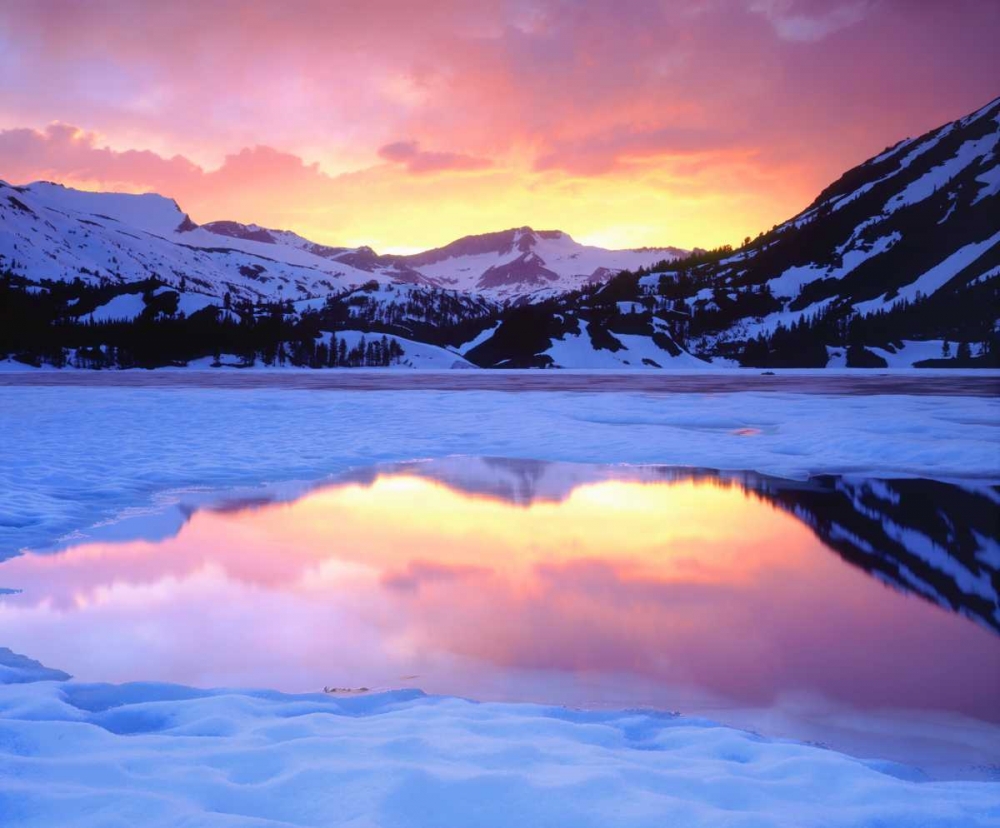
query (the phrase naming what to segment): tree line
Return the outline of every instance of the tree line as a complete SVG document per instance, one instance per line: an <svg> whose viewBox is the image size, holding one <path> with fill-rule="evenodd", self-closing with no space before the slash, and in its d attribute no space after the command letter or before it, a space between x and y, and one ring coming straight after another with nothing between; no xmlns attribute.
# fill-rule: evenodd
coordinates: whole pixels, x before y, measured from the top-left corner
<svg viewBox="0 0 1000 828"><path fill-rule="evenodd" d="M125 286L94 285L80 280L69 282L46 282L39 288L8 271L0 273L0 355L33 365L73 366L84 368L151 368L184 364L209 357L215 365L232 358L237 365L298 366L318 368L383 367L401 363L405 353L398 340L385 334L363 335L353 346L335 331L325 338L323 314L318 310L295 313L288 302L256 304L227 297L221 308L210 306L188 316L178 309L178 293L171 291L156 292L165 285L154 279ZM143 297L143 310L133 319L94 320L90 313L125 292Z"/></svg>

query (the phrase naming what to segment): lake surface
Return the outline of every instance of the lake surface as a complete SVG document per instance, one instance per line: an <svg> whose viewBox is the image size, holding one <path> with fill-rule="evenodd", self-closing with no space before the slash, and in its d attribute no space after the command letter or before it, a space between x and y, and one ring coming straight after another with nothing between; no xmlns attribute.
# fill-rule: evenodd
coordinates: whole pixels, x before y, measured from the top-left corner
<svg viewBox="0 0 1000 828"><path fill-rule="evenodd" d="M409 391L413 390L606 393L625 392L662 394L693 393L773 392L819 394L997 397L1000 393L1000 371L989 369L908 369L889 371L849 369L786 369L764 372L754 369L664 370L391 370L227 369L201 370L188 368L149 370L42 370L0 371L0 387L32 386L50 387L202 388L367 391Z"/></svg>
<svg viewBox="0 0 1000 828"><path fill-rule="evenodd" d="M270 687L297 692L418 687L428 692L495 700L617 707L653 707L712 718L773 735L816 740L849 752L918 762L935 774L1000 767L1000 541L997 487L923 481L825 477L803 482L684 469L573 465L475 458L455 458L358 471L288 503L238 499L190 513L178 532L164 538L82 542L57 551L28 553L0 563L0 587L21 591L0 596L2 644L88 681L156 680L204 686Z"/></svg>

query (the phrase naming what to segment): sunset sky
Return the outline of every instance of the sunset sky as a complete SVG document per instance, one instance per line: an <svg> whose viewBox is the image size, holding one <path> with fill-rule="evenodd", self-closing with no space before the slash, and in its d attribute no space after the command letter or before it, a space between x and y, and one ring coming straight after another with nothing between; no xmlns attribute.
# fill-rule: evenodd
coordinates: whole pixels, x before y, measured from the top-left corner
<svg viewBox="0 0 1000 828"><path fill-rule="evenodd" d="M346 1L166 0L0 0L0 178L18 184L44 178L83 188L158 192L174 197L196 222L230 219L293 230L326 244L369 244L381 251L409 251L443 244L459 236L522 225L565 230L581 241L612 247L733 244L794 214L843 171L895 142L967 113L1000 93L1000 4L994 0L633 0L598 2L355 0Z"/></svg>

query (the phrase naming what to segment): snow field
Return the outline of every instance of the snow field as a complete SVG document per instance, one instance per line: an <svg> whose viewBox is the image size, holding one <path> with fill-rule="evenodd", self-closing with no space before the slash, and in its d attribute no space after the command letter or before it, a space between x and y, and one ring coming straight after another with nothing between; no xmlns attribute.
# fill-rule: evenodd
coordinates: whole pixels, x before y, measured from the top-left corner
<svg viewBox="0 0 1000 828"><path fill-rule="evenodd" d="M865 762L814 746L771 740L704 721L640 711L587 712L533 705L481 704L406 691L358 697L289 696L267 691L203 690L158 684L98 685L49 682L0 686L0 808L6 823L27 826L177 826L514 826L767 826L797 828L871 825L931 828L992 826L1000 820L1000 783L919 782L902 766Z"/></svg>
<svg viewBox="0 0 1000 828"><path fill-rule="evenodd" d="M384 334L385 338L390 341L396 341L404 351L400 364L388 367L425 369L477 368L456 352L445 348L409 339L391 334ZM332 334L326 331L322 332L322 342L328 346L335 335L338 341L343 340L349 350L357 346L363 337L367 342L382 340L383 334L379 332L369 332L353 330L340 330Z"/></svg>

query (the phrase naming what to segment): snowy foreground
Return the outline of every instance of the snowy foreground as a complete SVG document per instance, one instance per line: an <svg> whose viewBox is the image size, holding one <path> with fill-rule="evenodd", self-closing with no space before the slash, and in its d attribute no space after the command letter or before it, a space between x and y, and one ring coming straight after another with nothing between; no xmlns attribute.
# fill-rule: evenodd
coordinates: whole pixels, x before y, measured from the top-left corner
<svg viewBox="0 0 1000 828"><path fill-rule="evenodd" d="M438 826L442 825L955 826L1000 826L1000 782L927 781L914 769L767 738L698 720L648 712L585 712L518 704L483 704L404 691L362 697L289 696L267 691L198 690L157 684L93 685L69 681L0 649L0 825L273 825ZM295 494L307 482L378 462L468 454L589 462L653 463L755 470L794 478L824 472L1000 479L1000 402L996 398L765 393L689 394L247 390L7 387L0 390L0 557L80 538L125 536L136 519L166 535L176 530L184 505L202 502L226 487L264 485L279 496Z"/></svg>
<svg viewBox="0 0 1000 828"><path fill-rule="evenodd" d="M47 683L0 686L0 811L5 825L188 826L350 825L355 826L740 826L989 826L1000 821L1000 784L919 782L907 768L853 759L818 747L776 741L702 721L645 712L585 712L531 705L479 704L407 691L342 699L243 691L202 691L168 685L94 685Z"/></svg>

